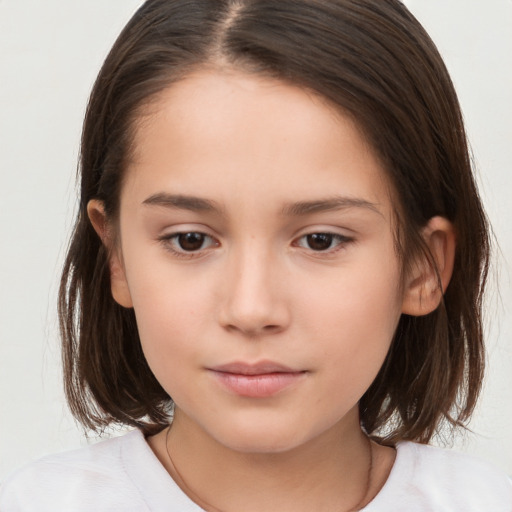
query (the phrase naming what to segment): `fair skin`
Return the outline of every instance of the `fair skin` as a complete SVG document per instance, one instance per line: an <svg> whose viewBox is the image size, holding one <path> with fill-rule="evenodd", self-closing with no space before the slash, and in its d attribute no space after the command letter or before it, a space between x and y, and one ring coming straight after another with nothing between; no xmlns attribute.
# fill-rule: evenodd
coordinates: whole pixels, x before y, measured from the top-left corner
<svg viewBox="0 0 512 512"><path fill-rule="evenodd" d="M170 435L165 431L147 440L158 458L174 477L167 455L167 447L189 488L205 502L225 512L343 510L368 502L384 484L394 461L395 450L373 444L373 470L368 494L369 446L359 427L358 402L380 370L401 314L428 314L441 300L434 271L419 262L401 286L401 265L395 249L392 190L381 165L352 121L309 92L281 82L226 69L198 71L163 92L136 131L134 156L128 167L122 189L118 227L109 226L100 201L90 201L88 215L105 244L112 247L112 293L118 304L135 310L142 346L152 372L177 405ZM423 232L437 259L444 288L449 281L455 240L449 222L435 217Z"/></svg>

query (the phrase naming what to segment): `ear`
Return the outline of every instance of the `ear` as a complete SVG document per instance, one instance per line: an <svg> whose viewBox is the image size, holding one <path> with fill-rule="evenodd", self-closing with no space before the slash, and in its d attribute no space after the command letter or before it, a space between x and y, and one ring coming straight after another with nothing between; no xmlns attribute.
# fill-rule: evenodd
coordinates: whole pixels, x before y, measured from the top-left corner
<svg viewBox="0 0 512 512"><path fill-rule="evenodd" d="M114 299L118 304L126 308L133 307L131 296L126 278L124 267L122 260L120 248L116 246L111 226L106 216L103 202L98 200L89 200L87 207L88 216L93 227L100 238L107 251L109 261L111 284L111 292Z"/></svg>
<svg viewBox="0 0 512 512"><path fill-rule="evenodd" d="M455 232L452 223L443 217L432 217L423 231L422 235L433 257L436 267L433 267L423 255L418 256L419 260L414 263L405 283L402 313L414 316L421 316L431 313L437 308L450 281L452 275L454 263L456 244Z"/></svg>

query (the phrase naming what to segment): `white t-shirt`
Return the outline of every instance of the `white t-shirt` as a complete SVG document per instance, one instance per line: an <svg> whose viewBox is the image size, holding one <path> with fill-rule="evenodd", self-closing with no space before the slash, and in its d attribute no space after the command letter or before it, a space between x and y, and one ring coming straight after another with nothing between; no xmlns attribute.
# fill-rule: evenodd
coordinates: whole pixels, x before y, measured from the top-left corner
<svg viewBox="0 0 512 512"><path fill-rule="evenodd" d="M181 491L155 456L140 431L136 430L124 436L112 439L78 450L44 458L14 473L0 488L0 512L6 512L179 512L198 512L202 510ZM388 480L376 498L365 508L363 512L512 512L512 482L506 475L484 462L462 454L408 442L397 445L397 456Z"/></svg>

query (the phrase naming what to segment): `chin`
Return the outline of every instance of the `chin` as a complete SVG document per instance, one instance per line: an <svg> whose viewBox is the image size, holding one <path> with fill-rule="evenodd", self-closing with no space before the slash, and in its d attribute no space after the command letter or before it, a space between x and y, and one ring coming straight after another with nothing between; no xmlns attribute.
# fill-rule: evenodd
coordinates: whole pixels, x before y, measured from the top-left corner
<svg viewBox="0 0 512 512"><path fill-rule="evenodd" d="M307 432L302 428L299 432L294 425L282 425L263 424L256 422L249 425L229 425L227 429L220 431L210 433L218 442L227 448L237 452L250 454L275 454L287 452L305 444L319 434L312 432Z"/></svg>

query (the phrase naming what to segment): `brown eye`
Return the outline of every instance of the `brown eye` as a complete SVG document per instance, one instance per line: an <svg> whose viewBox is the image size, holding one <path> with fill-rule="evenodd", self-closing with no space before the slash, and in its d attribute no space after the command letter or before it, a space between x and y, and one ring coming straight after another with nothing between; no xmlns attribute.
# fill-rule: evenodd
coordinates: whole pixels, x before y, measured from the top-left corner
<svg viewBox="0 0 512 512"><path fill-rule="evenodd" d="M296 246L316 252L327 252L331 253L353 241L353 238L342 235L341 234L325 232L309 233L301 237L295 242Z"/></svg>
<svg viewBox="0 0 512 512"><path fill-rule="evenodd" d="M200 257L208 253L208 250L220 246L219 242L211 236L201 232L183 231L164 235L158 239L163 247L172 254L177 257L187 257L191 258L196 257Z"/></svg>
<svg viewBox="0 0 512 512"><path fill-rule="evenodd" d="M307 246L311 249L315 251L324 251L332 247L333 242L335 238L335 235L327 233L315 233L306 236Z"/></svg>
<svg viewBox="0 0 512 512"><path fill-rule="evenodd" d="M203 248L206 239L206 235L201 233L195 232L189 232L176 235L176 242L180 249L187 252L197 251Z"/></svg>

